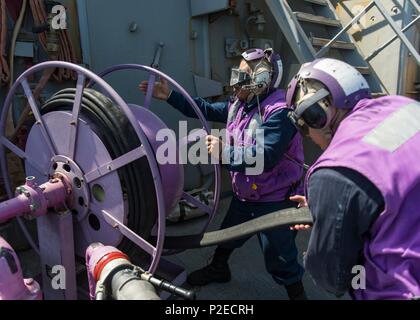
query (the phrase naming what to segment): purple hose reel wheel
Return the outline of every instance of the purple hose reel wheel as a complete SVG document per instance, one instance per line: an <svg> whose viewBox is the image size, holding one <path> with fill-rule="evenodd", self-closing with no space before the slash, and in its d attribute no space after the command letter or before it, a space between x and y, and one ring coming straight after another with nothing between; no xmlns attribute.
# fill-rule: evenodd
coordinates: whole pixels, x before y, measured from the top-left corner
<svg viewBox="0 0 420 320"><path fill-rule="evenodd" d="M139 65L120 65L107 70L100 76L75 64L57 61L52 61L39 64L27 70L18 78L8 94L2 112L0 123L0 163L5 186L9 198L14 197L6 157L6 148L24 161L27 176L36 176L39 186L55 174L64 175L72 184L72 206L66 209L73 214L75 247L76 255L83 257L88 246L96 241L115 247L127 240L147 253L152 258L148 270L154 274L162 254L165 235L165 218L182 197L208 214L208 219L202 232L204 232L214 215L219 201L220 189L220 167L215 165L215 202L213 207L209 207L183 191L183 166L178 164L166 165L159 165L155 156L156 149L159 145L156 141L156 131L167 127L158 117L148 110L151 100L152 85L150 86L143 107L128 105L102 77L114 71L130 69L144 70L150 73L150 83L154 83L156 76L167 79L189 102L196 112L203 125L205 133L210 133L210 129L198 107L184 89L168 76L154 69ZM78 73L77 88L63 90L52 97L41 109L36 102L28 82L29 76L48 68L65 68ZM34 116L34 123L29 134L24 151L6 138L6 121L11 108L12 99L21 86ZM143 216L153 217L153 232L156 238L152 244L148 239L152 228L147 224L148 231L136 228L132 223L133 219L143 221ZM117 132L107 135L103 133L103 129L112 128L115 122L125 125ZM131 136L125 140L122 147L113 143L119 138L123 139L126 132L131 132ZM87 87L87 83L96 84L104 95ZM102 116L100 124L92 120L92 112ZM140 212L131 210L131 202L135 198ZM155 203L152 212L144 210L150 202ZM130 187L133 183L137 184L136 195ZM100 110L95 109L99 102L106 106ZM137 145L132 146L132 140L138 140ZM137 177L138 170L144 180ZM66 108L57 108L62 103Z"/></svg>
<svg viewBox="0 0 420 320"><path fill-rule="evenodd" d="M129 104L139 120L140 125L148 137L155 152L161 143L156 141L156 132L160 129L168 127L153 113L149 110L151 105L153 89L153 85L158 77L165 79L172 85L174 89L181 93L186 99L195 112L202 126L200 131L193 134L194 137L200 136L202 137L211 133L211 129L200 109L192 98L185 89L180 86L175 80L158 70L147 66L135 64L121 64L109 68L99 73L99 77L103 78L115 72L130 70L146 71L149 75L149 83L143 106L138 106L133 104ZM164 185L164 193L167 204L167 215L170 214L180 199L183 199L206 213L207 217L202 229L197 232L203 234L215 215L220 200L221 186L221 170L219 164L213 165L214 181L214 204L211 206L201 202L183 190L184 177L183 172L183 166L179 164L175 165L159 165ZM190 141L195 141L196 139L184 137L177 144L186 144ZM164 254L174 254L180 252L180 250L164 250ZM93 87L93 82L86 86Z"/></svg>

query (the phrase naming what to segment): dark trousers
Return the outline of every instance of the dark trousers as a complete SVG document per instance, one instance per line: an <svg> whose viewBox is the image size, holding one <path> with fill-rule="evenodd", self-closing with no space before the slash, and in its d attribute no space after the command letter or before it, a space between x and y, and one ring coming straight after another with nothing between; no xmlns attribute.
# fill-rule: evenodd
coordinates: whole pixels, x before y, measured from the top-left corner
<svg viewBox="0 0 420 320"><path fill-rule="evenodd" d="M304 270L297 260L298 251L295 242L297 232L292 230L288 227L282 227L270 231L262 232L258 234L259 243L264 255L266 269L279 285L288 285L293 284L301 280L304 272ZM246 222L272 212L293 207L297 204L288 200L280 202L263 203L247 202L243 202L234 197L221 227L223 229ZM220 245L221 248L228 249L236 249L241 247L251 238L249 237Z"/></svg>

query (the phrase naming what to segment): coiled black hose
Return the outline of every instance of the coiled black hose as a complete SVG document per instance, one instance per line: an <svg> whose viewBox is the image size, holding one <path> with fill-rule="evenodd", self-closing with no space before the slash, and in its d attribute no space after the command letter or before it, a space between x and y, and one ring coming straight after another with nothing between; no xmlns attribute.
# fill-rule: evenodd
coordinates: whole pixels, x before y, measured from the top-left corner
<svg viewBox="0 0 420 320"><path fill-rule="evenodd" d="M121 110L108 98L102 94L92 89L85 89L83 93L80 115L81 119L86 119L89 123L91 127L104 144L113 159L117 158L134 149L140 146L141 143L130 123ZM144 157L118 170L118 174L120 179L124 195L128 203L128 221L127 226L141 236L147 239L156 221L157 215L157 203L152 174L146 157ZM58 92L47 101L41 108L43 114L58 111L66 111L71 112L74 102L77 89L69 88ZM134 244L125 237L119 247L119 249L128 254L134 254L134 250L138 253Z"/></svg>

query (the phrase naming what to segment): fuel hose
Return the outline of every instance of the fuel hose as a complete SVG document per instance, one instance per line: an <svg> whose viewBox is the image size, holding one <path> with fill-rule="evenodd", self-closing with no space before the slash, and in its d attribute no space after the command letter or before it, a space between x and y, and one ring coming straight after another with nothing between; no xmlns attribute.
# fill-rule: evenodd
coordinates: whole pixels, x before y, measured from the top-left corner
<svg viewBox="0 0 420 320"><path fill-rule="evenodd" d="M251 236L260 232L270 230L281 227L298 225L302 224L307 225L313 225L313 220L311 214L308 208L302 208L298 209L294 208L290 208L271 213L263 216L238 225L229 228L198 235L178 236L165 237L164 248L167 249L190 249L207 247L216 245Z"/></svg>

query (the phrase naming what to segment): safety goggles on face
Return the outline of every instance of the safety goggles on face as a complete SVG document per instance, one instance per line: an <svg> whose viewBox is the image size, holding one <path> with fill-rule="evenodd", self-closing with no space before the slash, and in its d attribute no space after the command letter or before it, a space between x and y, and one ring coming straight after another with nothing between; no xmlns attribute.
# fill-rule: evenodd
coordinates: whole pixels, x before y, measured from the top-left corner
<svg viewBox="0 0 420 320"><path fill-rule="evenodd" d="M302 126L302 120L306 126L316 129L321 129L326 127L329 121L328 112L327 108L320 102L330 95L329 91L325 89L319 89L315 94L299 103L294 111L290 113L289 117L292 121L295 126L300 130Z"/></svg>
<svg viewBox="0 0 420 320"><path fill-rule="evenodd" d="M245 84L249 84L251 81L251 77L248 73L243 70L242 70L239 68L232 68L231 75L230 86L234 87L236 86L240 86Z"/></svg>

